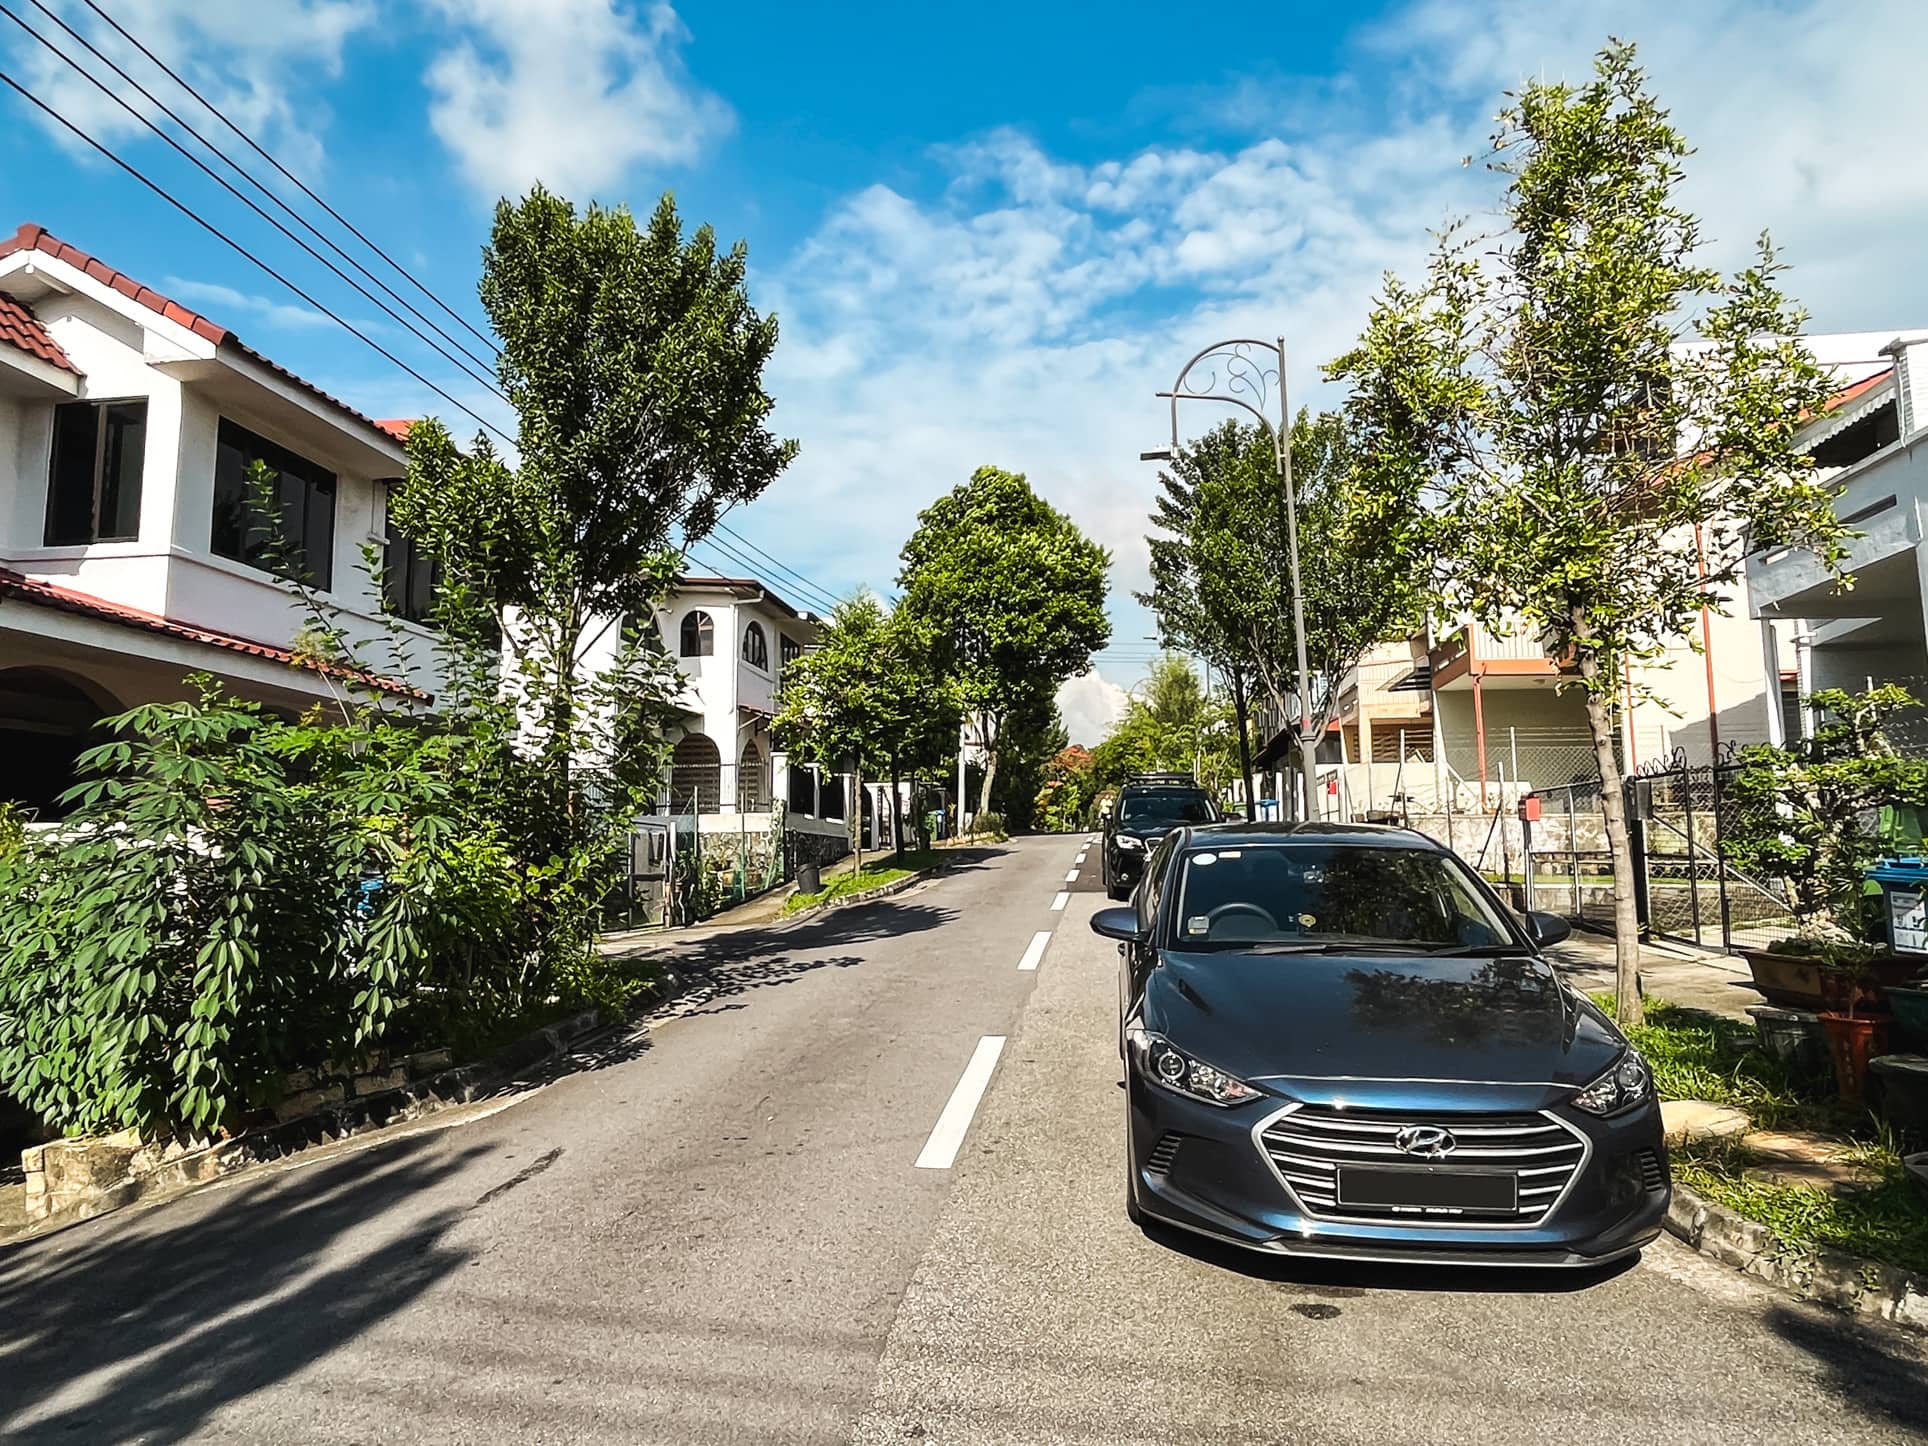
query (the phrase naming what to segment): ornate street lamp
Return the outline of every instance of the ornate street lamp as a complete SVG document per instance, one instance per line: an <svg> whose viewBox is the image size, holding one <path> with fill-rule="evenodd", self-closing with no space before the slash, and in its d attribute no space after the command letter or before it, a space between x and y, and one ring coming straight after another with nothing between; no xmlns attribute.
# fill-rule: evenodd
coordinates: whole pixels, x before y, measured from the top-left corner
<svg viewBox="0 0 1928 1446"><path fill-rule="evenodd" d="M1168 461L1179 447L1178 405L1181 400L1204 400L1230 404L1250 411L1272 437L1280 486L1279 502L1286 534L1298 681L1301 819L1313 819L1317 740L1312 737L1309 675L1296 522L1296 501L1291 466L1285 342L1282 336L1274 340L1232 339L1216 343L1198 352L1183 366L1171 390L1155 394L1171 402L1171 449L1141 453L1141 460ZM1279 415L1275 423L1266 410L1270 394L1276 389Z"/></svg>

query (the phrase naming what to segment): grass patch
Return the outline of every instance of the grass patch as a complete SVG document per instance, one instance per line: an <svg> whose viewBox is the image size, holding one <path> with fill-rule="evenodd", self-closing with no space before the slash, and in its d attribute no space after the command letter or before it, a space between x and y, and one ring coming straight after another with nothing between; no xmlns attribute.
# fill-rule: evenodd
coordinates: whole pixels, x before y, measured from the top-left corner
<svg viewBox="0 0 1928 1446"><path fill-rule="evenodd" d="M1916 1271L1928 1272L1928 1214L1905 1174L1894 1148L1871 1144L1858 1153L1859 1161L1880 1174L1880 1182L1864 1190L1838 1194L1805 1185L1775 1185L1745 1178L1744 1171L1752 1160L1734 1141L1704 1141L1670 1151L1674 1179L1699 1194L1770 1228L1784 1240L1830 1247Z"/></svg>
<svg viewBox="0 0 1928 1446"><path fill-rule="evenodd" d="M785 902L784 913L791 914L821 904L888 885L934 865L939 860L935 851L908 851L900 862L894 854L879 855L876 863L868 864L859 872L845 872L832 879L821 891L811 894L797 893Z"/></svg>
<svg viewBox="0 0 1928 1446"><path fill-rule="evenodd" d="M1660 1099L1700 1099L1743 1110L1757 1128L1808 1130L1851 1145L1851 1158L1880 1177L1866 1190L1839 1194L1806 1185L1776 1185L1746 1178L1745 1170L1757 1161L1736 1139L1705 1140L1669 1149L1674 1179L1704 1197L1768 1227L1785 1241L1830 1247L1913 1270L1928 1271L1928 1214L1901 1166L1899 1142L1870 1112L1835 1099L1829 1083L1798 1080L1761 1048L1749 1024L1659 1001L1649 1001L1644 1025L1625 1031L1651 1065ZM1597 994L1594 1000L1612 1014L1611 997Z"/></svg>

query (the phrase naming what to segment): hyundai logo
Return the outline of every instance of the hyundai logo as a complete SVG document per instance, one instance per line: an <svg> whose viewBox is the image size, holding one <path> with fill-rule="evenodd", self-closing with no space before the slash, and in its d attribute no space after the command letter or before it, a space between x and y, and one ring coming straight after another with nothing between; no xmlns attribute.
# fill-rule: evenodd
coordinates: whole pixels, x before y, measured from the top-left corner
<svg viewBox="0 0 1928 1446"><path fill-rule="evenodd" d="M1413 1125L1402 1128L1394 1138L1395 1145L1404 1153L1431 1158L1441 1157L1455 1149L1457 1141L1450 1131L1442 1127L1427 1125Z"/></svg>

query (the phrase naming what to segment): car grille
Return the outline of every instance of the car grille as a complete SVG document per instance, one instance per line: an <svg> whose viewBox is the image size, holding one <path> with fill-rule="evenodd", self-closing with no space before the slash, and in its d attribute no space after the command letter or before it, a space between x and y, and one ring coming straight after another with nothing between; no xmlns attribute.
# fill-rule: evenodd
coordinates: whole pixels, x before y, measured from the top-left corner
<svg viewBox="0 0 1928 1446"><path fill-rule="evenodd" d="M1273 1120L1261 1133L1262 1148L1269 1161L1312 1216L1339 1216L1337 1177L1340 1165L1379 1166L1426 1163L1513 1171L1517 1176L1518 1205L1513 1213L1481 1216L1483 1224L1529 1226L1542 1221L1560 1197L1587 1153L1582 1138L1547 1114L1504 1115L1344 1110L1302 1106ZM1393 1139L1404 1127L1442 1126L1453 1134L1457 1148L1437 1159L1415 1157L1399 1149ZM1412 1215L1391 1210L1348 1206L1342 1214L1351 1219L1384 1218L1419 1224ZM1453 1224L1445 1220L1422 1223Z"/></svg>

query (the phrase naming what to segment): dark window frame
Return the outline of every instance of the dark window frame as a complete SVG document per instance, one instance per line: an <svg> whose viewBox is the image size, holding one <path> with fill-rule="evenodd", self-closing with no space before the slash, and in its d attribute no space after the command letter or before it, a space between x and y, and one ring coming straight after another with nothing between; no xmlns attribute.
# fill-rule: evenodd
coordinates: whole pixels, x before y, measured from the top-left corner
<svg viewBox="0 0 1928 1446"><path fill-rule="evenodd" d="M49 450L47 501L42 539L45 546L83 546L97 543L138 541L145 466L145 451L149 398L141 397L89 398L54 405ZM82 410L92 413L94 426L88 469L87 494L88 524L84 533L61 528L63 489L62 417L78 415ZM125 478L115 482L121 512L131 506L133 531L103 531L102 516L108 482L109 426L114 413L138 412L139 441L131 489L126 488Z"/></svg>
<svg viewBox="0 0 1928 1446"><path fill-rule="evenodd" d="M711 614L703 608L693 608L683 616L679 628L679 658L714 656L715 623Z"/></svg>
<svg viewBox="0 0 1928 1446"><path fill-rule="evenodd" d="M394 615L419 625L432 625L435 603L441 587L443 569L439 560L424 555L416 543L398 527L389 508L389 500L401 484L399 479L384 479L384 523L382 594L385 607Z"/></svg>
<svg viewBox="0 0 1928 1446"><path fill-rule="evenodd" d="M222 416L218 426L210 551L215 555L273 575L289 575L268 553L269 533L249 494L246 473L251 462L261 461L274 470L281 539L290 552L289 563L300 567L310 585L323 592L332 591L333 557L340 485L338 474L228 418ZM241 457L238 475L231 486L223 478L224 458L231 453ZM326 545L318 549L310 546L317 519L326 519ZM224 537L223 505L235 509L230 524L237 533Z"/></svg>
<svg viewBox="0 0 1928 1446"><path fill-rule="evenodd" d="M803 645L786 633L779 632L779 655L780 667L786 668L803 654Z"/></svg>
<svg viewBox="0 0 1928 1446"><path fill-rule="evenodd" d="M745 625L740 652L743 660L762 672L769 672L769 656L768 635L759 621L752 619Z"/></svg>

